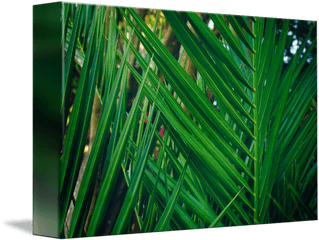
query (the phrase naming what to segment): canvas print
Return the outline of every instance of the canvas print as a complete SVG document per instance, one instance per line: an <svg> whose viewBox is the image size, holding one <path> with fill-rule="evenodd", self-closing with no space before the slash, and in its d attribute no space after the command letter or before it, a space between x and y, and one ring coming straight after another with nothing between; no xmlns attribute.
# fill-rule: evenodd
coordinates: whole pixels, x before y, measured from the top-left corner
<svg viewBox="0 0 319 240"><path fill-rule="evenodd" d="M167 231L300 221L317 220L317 27L314 21L207 13L202 13L67 3L62 3L62 33L63 71L61 103L63 144L61 151L59 174L60 215L59 232L62 238L68 238Z"/></svg>

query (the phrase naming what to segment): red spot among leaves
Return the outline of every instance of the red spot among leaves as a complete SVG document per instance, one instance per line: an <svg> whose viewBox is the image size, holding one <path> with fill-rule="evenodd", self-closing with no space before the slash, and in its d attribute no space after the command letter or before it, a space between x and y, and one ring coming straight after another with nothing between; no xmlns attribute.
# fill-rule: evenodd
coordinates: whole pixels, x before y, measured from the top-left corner
<svg viewBox="0 0 319 240"><path fill-rule="evenodd" d="M159 132L160 136L163 137L164 131L165 130L164 126L161 126L161 128ZM147 118L145 118L144 123L147 123ZM148 115L146 111L145 113L148 118Z"/></svg>
<svg viewBox="0 0 319 240"><path fill-rule="evenodd" d="M162 126L160 132L159 132L161 137L163 137L164 131L165 130L164 126Z"/></svg>
<svg viewBox="0 0 319 240"><path fill-rule="evenodd" d="M147 118L145 118L144 123L147 123ZM148 118L148 113L146 111L145 113Z"/></svg>

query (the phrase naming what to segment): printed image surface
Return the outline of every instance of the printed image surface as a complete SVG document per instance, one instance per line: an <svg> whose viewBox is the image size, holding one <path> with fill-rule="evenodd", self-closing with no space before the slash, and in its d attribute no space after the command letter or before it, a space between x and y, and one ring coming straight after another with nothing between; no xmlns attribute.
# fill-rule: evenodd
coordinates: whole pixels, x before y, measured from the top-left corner
<svg viewBox="0 0 319 240"><path fill-rule="evenodd" d="M60 232L64 238L165 231L313 220L317 219L317 43L316 22L258 17L144 9L64 3L62 12L63 88L62 92L63 146L61 154L59 187L61 212Z"/></svg>

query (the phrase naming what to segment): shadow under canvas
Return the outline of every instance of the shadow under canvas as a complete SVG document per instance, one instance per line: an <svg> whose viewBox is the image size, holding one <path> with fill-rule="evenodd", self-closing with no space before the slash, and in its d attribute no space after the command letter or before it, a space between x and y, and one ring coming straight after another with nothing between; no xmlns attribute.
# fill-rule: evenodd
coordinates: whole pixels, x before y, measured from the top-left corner
<svg viewBox="0 0 319 240"><path fill-rule="evenodd" d="M5 222L5 226L6 225L13 228L17 229L29 234L32 234L32 220L30 219L26 219L24 220L9 220Z"/></svg>

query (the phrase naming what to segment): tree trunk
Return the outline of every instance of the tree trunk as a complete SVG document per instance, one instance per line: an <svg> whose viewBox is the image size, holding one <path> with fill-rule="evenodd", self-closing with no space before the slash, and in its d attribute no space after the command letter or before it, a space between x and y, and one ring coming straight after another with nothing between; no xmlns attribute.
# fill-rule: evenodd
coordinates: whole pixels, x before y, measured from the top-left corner
<svg viewBox="0 0 319 240"><path fill-rule="evenodd" d="M101 106L101 101L96 91L95 93L91 119L90 127L89 144L89 148L87 156L89 156L96 134L96 132L100 115L102 104ZM103 166L103 161L102 161L99 167L98 174L96 182L92 199L89 211L87 216L86 221L84 228L84 231L86 234L90 221L96 202L100 185L101 177Z"/></svg>

